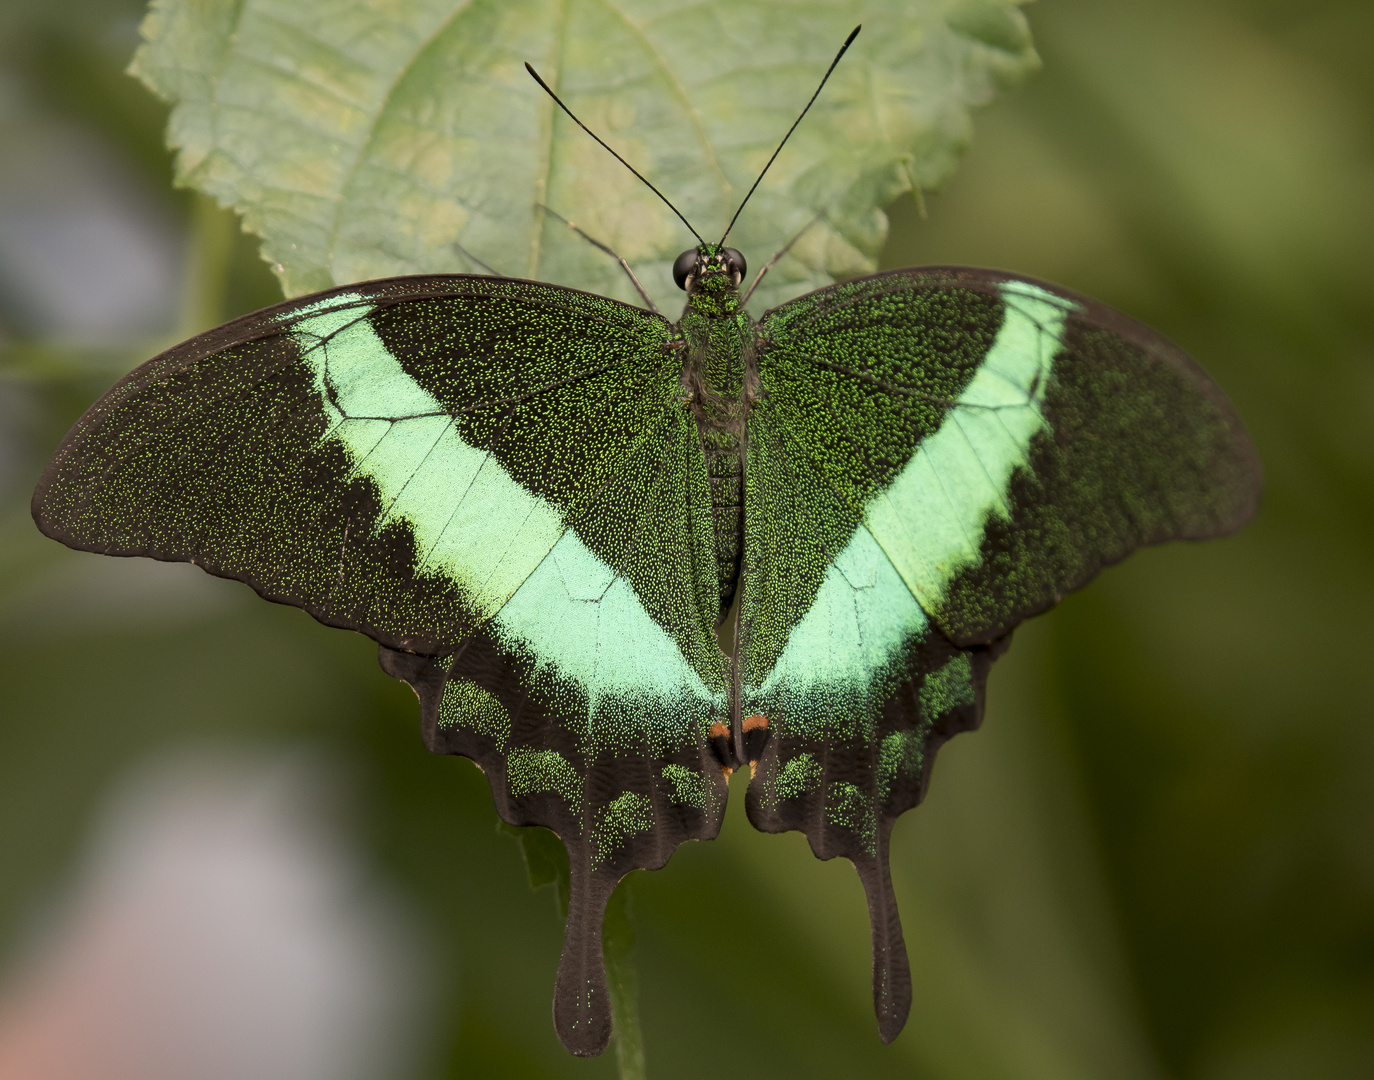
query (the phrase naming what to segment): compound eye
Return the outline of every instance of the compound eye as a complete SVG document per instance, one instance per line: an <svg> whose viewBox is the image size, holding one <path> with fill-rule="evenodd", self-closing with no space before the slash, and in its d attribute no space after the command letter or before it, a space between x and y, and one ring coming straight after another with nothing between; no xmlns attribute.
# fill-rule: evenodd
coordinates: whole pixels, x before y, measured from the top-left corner
<svg viewBox="0 0 1374 1080"><path fill-rule="evenodd" d="M696 249L690 249L680 254L675 260L672 271L674 280L679 288L685 290L687 286L687 279L697 264L698 258L698 253Z"/></svg>
<svg viewBox="0 0 1374 1080"><path fill-rule="evenodd" d="M722 252L724 256L729 270L737 278L742 279L746 273L747 269L746 261L742 253L736 249L726 247Z"/></svg>

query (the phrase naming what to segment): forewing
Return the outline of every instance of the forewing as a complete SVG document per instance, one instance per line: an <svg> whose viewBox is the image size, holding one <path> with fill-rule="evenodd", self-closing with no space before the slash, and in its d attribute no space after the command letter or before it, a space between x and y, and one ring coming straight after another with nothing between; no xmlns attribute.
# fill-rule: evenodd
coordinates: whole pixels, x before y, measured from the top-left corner
<svg viewBox="0 0 1374 1080"><path fill-rule="evenodd" d="M34 495L34 515L44 531L79 549L189 561L379 641L385 670L416 688L430 749L472 757L486 771L499 812L508 822L554 829L569 848L573 895L554 1011L562 1039L576 1053L599 1053L611 1030L599 939L604 903L620 877L634 867L660 867L681 840L715 835L725 799L724 781L706 749L708 727L727 713L723 659L713 635L718 612L707 477L695 426L680 403L671 327L656 315L583 293L528 282L449 276L375 282L292 301L196 338L139 368L88 411L60 448Z"/></svg>
<svg viewBox="0 0 1374 1080"><path fill-rule="evenodd" d="M937 745L980 720L985 675L1012 629L1141 544L1216 535L1238 527L1253 512L1261 479L1254 451L1226 401L1194 363L1148 328L1058 288L991 272L934 268L879 275L808 295L767 314L761 324L759 400L751 416L746 477L744 581L740 633L741 717L765 716L771 736L748 794L749 817L764 831L802 830L818 856L853 859L864 882L874 925L874 998L884 1039L896 1037L909 1007L909 975L887 867L887 841L895 817L921 800Z"/></svg>

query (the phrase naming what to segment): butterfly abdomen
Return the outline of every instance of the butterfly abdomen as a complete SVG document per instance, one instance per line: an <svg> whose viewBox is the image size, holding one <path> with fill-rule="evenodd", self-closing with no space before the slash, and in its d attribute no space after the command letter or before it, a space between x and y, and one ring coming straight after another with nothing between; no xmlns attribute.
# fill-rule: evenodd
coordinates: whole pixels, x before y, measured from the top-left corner
<svg viewBox="0 0 1374 1080"><path fill-rule="evenodd" d="M754 350L754 329L749 317L722 310L707 316L689 306L679 326L688 347L682 382L698 422L711 495L715 551L722 612L728 610L735 593L739 574L743 529L743 434L747 423L748 397L745 392Z"/></svg>
<svg viewBox="0 0 1374 1080"><path fill-rule="evenodd" d="M711 494L716 559L721 599L721 611L728 610L734 594L738 577L743 525L743 470L740 440L737 432L728 428L718 428L702 424L701 432Z"/></svg>

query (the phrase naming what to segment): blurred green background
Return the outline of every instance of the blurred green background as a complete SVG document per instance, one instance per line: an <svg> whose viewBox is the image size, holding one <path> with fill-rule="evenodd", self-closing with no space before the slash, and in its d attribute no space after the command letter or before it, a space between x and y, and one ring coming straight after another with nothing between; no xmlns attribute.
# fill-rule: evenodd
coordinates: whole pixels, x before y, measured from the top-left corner
<svg viewBox="0 0 1374 1080"><path fill-rule="evenodd" d="M974 146L944 192L894 206L884 264L957 263L1005 267L1070 285L1154 325L1200 359L1231 397L1259 445L1269 482L1258 520L1228 541L1143 551L1023 630L991 679L986 727L943 750L926 805L898 825L892 855L917 988L911 1022L896 1044L880 1046L871 1012L867 919L850 867L815 862L800 836L763 837L746 826L738 784L720 841L683 847L665 870L631 879L648 1074L970 1078L1360 1078L1374 1075L1374 728L1365 677L1374 642L1374 7L1365 0L1045 0L1027 9L1045 70L977 116ZM350 976L374 994L308 1029L351 1046L370 1016L372 1053L320 1075L534 1077L615 1075L614 1060L574 1061L557 1046L548 1009L562 932L549 893L529 890L517 845L499 833L484 779L469 762L424 753L413 696L378 670L372 645L188 568L78 555L38 536L27 511L36 474L69 425L115 378L172 341L279 298L276 284L230 216L171 186L162 105L122 71L137 42L138 0L7 1L0 13L0 974L0 1069L57 957L94 920L138 799L170 815L205 791L208 808L265 805L336 860L321 870L315 929L340 921L334 943L371 939ZM127 1011L146 981L114 965ZM91 1031L107 1001L96 994L81 1006ZM217 984L212 968L176 977Z"/></svg>

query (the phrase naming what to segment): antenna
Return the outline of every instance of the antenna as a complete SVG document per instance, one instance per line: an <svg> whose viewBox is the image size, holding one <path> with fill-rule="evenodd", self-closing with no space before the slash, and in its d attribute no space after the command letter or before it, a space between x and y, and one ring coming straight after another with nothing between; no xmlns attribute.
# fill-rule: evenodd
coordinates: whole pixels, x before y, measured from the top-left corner
<svg viewBox="0 0 1374 1080"><path fill-rule="evenodd" d="M797 119L788 130L739 206L722 236L719 246L723 245L740 213L789 138L816 100L834 69L861 30L861 24L851 31L830 65L817 88Z"/></svg>
<svg viewBox="0 0 1374 1080"><path fill-rule="evenodd" d="M687 220L657 188L615 151L576 117L539 75L528 61L524 64L528 72L561 109L581 128L656 194L693 234L703 247L706 243Z"/></svg>

